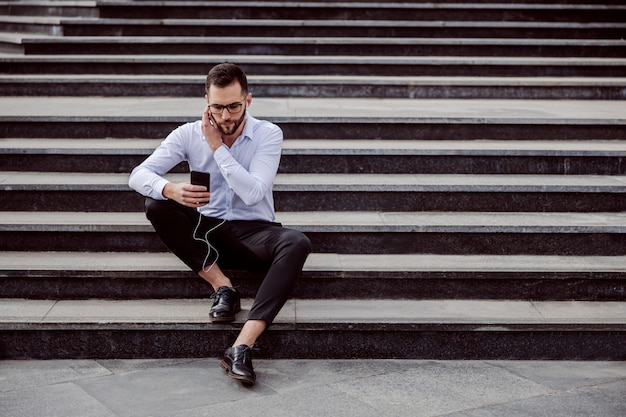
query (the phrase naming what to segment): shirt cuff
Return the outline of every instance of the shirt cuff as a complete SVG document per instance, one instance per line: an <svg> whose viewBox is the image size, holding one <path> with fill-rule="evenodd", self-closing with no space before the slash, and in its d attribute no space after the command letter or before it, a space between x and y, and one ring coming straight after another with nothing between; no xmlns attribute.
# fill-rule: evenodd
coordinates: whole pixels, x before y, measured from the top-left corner
<svg viewBox="0 0 626 417"><path fill-rule="evenodd" d="M225 145L222 144L214 153L214 158L219 164L219 162L223 162L229 158L231 156L229 151L228 150Z"/></svg>
<svg viewBox="0 0 626 417"><path fill-rule="evenodd" d="M162 178L162 179L158 180L153 188L153 193L152 198L158 200L167 200L167 199L163 194L163 190L166 185L170 182L166 179Z"/></svg>

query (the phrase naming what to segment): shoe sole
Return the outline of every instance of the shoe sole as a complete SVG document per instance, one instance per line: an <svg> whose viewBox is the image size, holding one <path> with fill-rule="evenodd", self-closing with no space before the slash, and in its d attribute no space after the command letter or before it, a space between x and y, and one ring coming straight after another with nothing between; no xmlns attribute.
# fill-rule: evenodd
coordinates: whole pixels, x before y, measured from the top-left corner
<svg viewBox="0 0 626 417"><path fill-rule="evenodd" d="M254 385L255 381L256 380L252 379L239 375L232 373L230 367L222 360L220 364L222 369L226 371L228 376L243 383L247 385Z"/></svg>

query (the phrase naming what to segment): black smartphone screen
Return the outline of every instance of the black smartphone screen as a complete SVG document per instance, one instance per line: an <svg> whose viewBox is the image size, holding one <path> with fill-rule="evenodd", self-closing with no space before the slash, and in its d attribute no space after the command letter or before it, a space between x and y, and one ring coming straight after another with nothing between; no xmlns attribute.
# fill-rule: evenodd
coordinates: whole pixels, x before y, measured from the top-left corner
<svg viewBox="0 0 626 417"><path fill-rule="evenodd" d="M207 187L207 191L210 191L210 174L208 173L195 171L191 171L191 184L196 185L206 186Z"/></svg>

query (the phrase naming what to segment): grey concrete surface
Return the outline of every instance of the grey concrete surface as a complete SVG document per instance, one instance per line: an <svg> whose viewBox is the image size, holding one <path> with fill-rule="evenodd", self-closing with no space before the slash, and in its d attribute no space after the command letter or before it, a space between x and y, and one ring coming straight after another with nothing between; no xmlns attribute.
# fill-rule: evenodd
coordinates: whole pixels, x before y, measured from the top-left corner
<svg viewBox="0 0 626 417"><path fill-rule="evenodd" d="M625 123L626 119L623 101L585 100L505 100L483 99L372 99L368 100L345 98L254 98L249 110L253 116L263 118L271 117L356 118L389 118L418 119L424 122L430 120L446 120L485 123L491 121L540 121L548 123L567 120L575 124L613 122ZM5 117L138 117L199 118L206 104L205 98L200 95L196 98L154 97L58 97L0 97L0 114Z"/></svg>
<svg viewBox="0 0 626 417"><path fill-rule="evenodd" d="M254 360L258 378L255 387L247 387L227 377L221 369L217 358L199 359L128 360L0 361L0 412L3 417L50 416L76 417L205 416L356 416L360 417L437 416L546 416L556 417L587 416L620 417L626 415L626 362L494 361L355 360Z"/></svg>
<svg viewBox="0 0 626 417"><path fill-rule="evenodd" d="M276 318L276 327L287 328L314 323L405 323L464 324L489 326L522 324L551 325L572 323L581 325L626 325L626 303L617 301L612 302L493 300L377 300L375 310L371 299L321 299L315 300L293 299L288 301ZM30 323L42 325L57 326L70 323L81 323L95 326L119 323L154 325L165 324L194 324L204 329L211 305L205 299L127 300L105 300L99 299L77 300L47 300L13 299L0 299L0 321L6 328L11 324ZM242 313L238 314L236 322L242 324L252 303L252 299L242 299Z"/></svg>
<svg viewBox="0 0 626 417"><path fill-rule="evenodd" d="M504 155L539 156L547 154L554 155L581 156L590 155L597 156L626 155L626 141L614 140L600 140L586 141L561 139L557 140L467 140L392 140L352 139L348 140L330 139L286 139L283 144L283 154L334 154L339 152L346 155L485 155L500 156ZM148 155L161 143L162 139L136 139L132 138L116 139L90 139L86 141L77 141L73 139L63 139L47 138L43 139L29 138L28 142L21 138L0 138L0 150L5 153L54 153L131 154L135 152Z"/></svg>
<svg viewBox="0 0 626 417"><path fill-rule="evenodd" d="M277 220L286 226L306 232L321 232L325 231L344 232L363 232L376 231L399 232L494 233L623 233L626 228L626 213L528 213L506 212L372 212L339 211L325 212L307 211L305 212L285 212L277 213ZM45 212L34 218L30 212L3 212L2 217L1 231L99 231L149 232L154 230L143 213L97 212Z"/></svg>
<svg viewBox="0 0 626 417"><path fill-rule="evenodd" d="M607 190L615 192L626 191L626 176L605 176L571 175L565 176L522 174L500 174L496 175L484 174L354 174L337 173L329 174L293 173L280 173L276 176L274 191L296 190L301 191L410 191L414 192L427 191L442 191L451 192L456 191L491 192L495 191L542 192L589 192ZM48 172L44 174L37 172L0 172L0 185L8 190L49 190L68 189L76 191L85 190L128 190L128 173L80 173ZM188 181L189 173L166 175L171 179L177 181Z"/></svg>
<svg viewBox="0 0 626 417"><path fill-rule="evenodd" d="M519 271L528 272L587 272L626 272L626 256L596 256L580 257L576 256L524 255L447 255L425 254L359 254L313 253L305 261L304 271L399 271L472 271L477 272L488 271L511 272ZM29 252L12 251L0 253L0 271L15 273L23 270L25 264L29 264L28 270L37 272L70 270L100 273L101 272L140 273L144 271L165 271L188 272L188 267L174 255L168 252L147 253L143 252L59 252L50 251Z"/></svg>

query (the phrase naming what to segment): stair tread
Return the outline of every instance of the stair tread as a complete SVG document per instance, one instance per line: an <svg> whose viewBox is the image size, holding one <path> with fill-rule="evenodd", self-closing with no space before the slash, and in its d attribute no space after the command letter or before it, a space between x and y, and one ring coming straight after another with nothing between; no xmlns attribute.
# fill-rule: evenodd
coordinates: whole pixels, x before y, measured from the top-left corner
<svg viewBox="0 0 626 417"><path fill-rule="evenodd" d="M0 32L0 41L4 38L13 41L20 41L25 44L29 43L50 44L90 43L105 44L152 44L156 43L163 44L167 43L176 44L212 44L219 43L223 44L242 43L257 44L261 43L301 45L311 44L316 45L446 45L479 45L483 46L494 45L507 45L512 47L519 45L554 46L624 46L624 42L620 40L602 39L569 39L507 38L442 38L420 37L382 38L360 37L307 37L243 36L221 37L199 36L100 36L51 36L32 34L23 34L17 37L13 35Z"/></svg>
<svg viewBox="0 0 626 417"><path fill-rule="evenodd" d="M80 54L28 55L5 53L1 53L0 62L87 62L91 61L104 63L111 62L158 63L202 63L218 61L239 61L241 65L253 63L290 64L359 64L363 65L382 64L469 65L559 65L563 66L582 65L622 66L626 63L626 58L576 57L515 57L465 56L358 56L346 55L324 56L290 55L256 55L252 54L244 55L195 55L145 54L135 55L113 54Z"/></svg>
<svg viewBox="0 0 626 417"><path fill-rule="evenodd" d="M619 5L609 4L605 6L593 4L527 4L511 3L507 1L500 2L496 0L488 4L479 1L475 2L469 1L463 4L453 3L434 3L419 1L394 1L382 3L378 2L367 2L324 1L320 2L312 1L306 1L295 4L288 2L289 7L334 8L353 8L384 9L391 8L404 10L405 9L452 9L463 8L480 10L487 8L510 10L508 9L521 10L527 9L552 10L561 10L565 9L582 10L604 9L605 8L621 10L625 8ZM181 3L175 0L131 2L124 0L106 0L96 3L101 6L127 6L131 8L151 8L157 6L170 6L179 7ZM264 8L268 6L274 7L279 6L287 6L284 1L271 0L258 2L246 1L233 3L223 2L218 4L223 7L238 7L243 6ZM204 0L183 3L183 5L192 8L210 6L216 2ZM35 4L49 4L49 2L43 1L32 2Z"/></svg>
<svg viewBox="0 0 626 417"><path fill-rule="evenodd" d="M549 86L620 86L626 83L626 77L555 77L543 76L531 77L515 76L507 77L485 76L451 76L447 77L431 76L378 76L340 75L315 75L307 76L286 74L281 76L269 75L252 75L248 76L249 83L253 88L255 84L263 83L274 84L297 83L302 85L331 84L341 85L350 84L384 85L388 84L397 85L475 85L484 86L507 85ZM57 81L83 83L87 82L96 84L105 81L155 83L191 83L204 84L205 77L192 75L148 74L0 74L0 82L38 82L45 81L52 82Z"/></svg>
<svg viewBox="0 0 626 417"><path fill-rule="evenodd" d="M423 325L514 326L524 325L549 326L567 325L608 327L615 324L621 328L626 324L626 303L607 301L522 301L500 300L342 300L332 299L310 300L293 299L288 301L276 320L274 327L312 324L353 326L364 325ZM212 303L207 299L192 299L104 300L100 299L80 300L48 300L0 299L0 324L5 330L19 326L36 327L41 326L88 325L92 326L125 325L194 324L223 330L222 326L213 326L208 323L208 313ZM252 299L244 299L237 323L242 323L251 304Z"/></svg>
<svg viewBox="0 0 626 417"><path fill-rule="evenodd" d="M269 118L280 124L280 120L309 120L313 123L320 123L328 119L358 122L366 121L370 123L376 120L392 122L414 122L425 123L432 122L456 124L461 123L486 124L516 123L520 124L555 123L565 123L573 125L592 124L596 125L611 124L626 124L626 114L623 100L515 100L485 99L364 99L338 98L255 98L250 112L256 117ZM38 97L0 97L0 120L35 120L42 117L52 117L56 119L94 118L105 120L145 118L175 120L183 123L186 117L196 121L200 116L204 102L202 98L158 97L48 97L44 100ZM23 109L29 109L26 116Z"/></svg>
<svg viewBox="0 0 626 417"><path fill-rule="evenodd" d="M337 139L285 139L283 143L283 154L301 155L322 154L334 155L338 154L351 155L519 155L530 156L534 155L595 156L626 156L626 140L591 140L587 141L575 140L521 140L409 140ZM129 154L136 153L148 155L161 143L162 139L139 139L135 138L117 139L88 139L84 140L44 138L0 138L0 154L33 154L37 153L52 154L90 153L95 154Z"/></svg>
<svg viewBox="0 0 626 417"><path fill-rule="evenodd" d="M417 233L561 233L626 233L626 213L621 212L587 213L571 213L553 212L549 213L521 212L382 212L317 211L313 212L277 212L277 220L285 225L306 232L394 232ZM101 212L8 212L1 212L0 231L69 231L150 232L154 230L143 213Z"/></svg>
<svg viewBox="0 0 626 417"><path fill-rule="evenodd" d="M570 175L494 174L337 174L282 173L277 175L274 185L274 191L309 191L334 190L394 192L462 191L471 192L515 191L554 192L596 192L600 191L619 192L626 192L626 176ZM110 173L12 172L0 172L0 190L14 191L19 190L110 190L128 191L128 173ZM188 181L188 174L170 174L166 176L176 182Z"/></svg>
<svg viewBox="0 0 626 417"><path fill-rule="evenodd" d="M62 18L64 24L122 25L126 24L150 26L186 25L211 26L215 25L224 26L254 25L275 27L304 26L311 26L330 25L344 27L419 27L433 27L437 28L452 27L491 27L495 29L504 28L609 28L626 28L626 24L617 22L572 22L566 21L560 22L524 21L452 21L381 20L361 19L357 20L335 19L204 19L188 18L184 19L176 18L155 19L149 18L144 19L134 18L99 18L78 17L70 19ZM10 19L17 18L12 16L3 16L2 18ZM38 20L46 18L33 16Z"/></svg>
<svg viewBox="0 0 626 417"><path fill-rule="evenodd" d="M580 273L605 272L626 272L626 256L565 256L543 255L445 255L423 254L354 254L312 253L305 263L304 272L340 272L344 273L368 271L387 272L451 271L464 272L518 272L522 274L530 272L561 272ZM34 274L38 276L47 271L53 273L72 271L95 276L108 272L112 273L133 272L137 278L148 277L151 273L165 271L188 274L189 268L171 253L81 252L0 252L0 275L9 276Z"/></svg>

